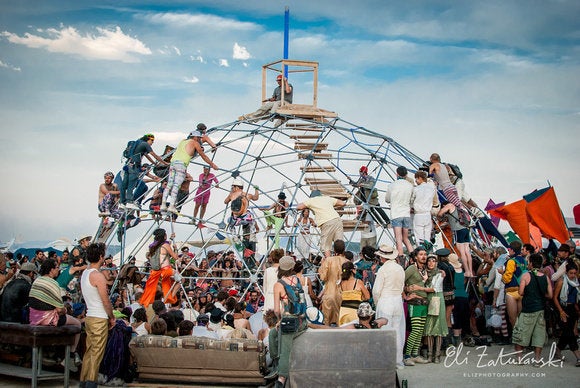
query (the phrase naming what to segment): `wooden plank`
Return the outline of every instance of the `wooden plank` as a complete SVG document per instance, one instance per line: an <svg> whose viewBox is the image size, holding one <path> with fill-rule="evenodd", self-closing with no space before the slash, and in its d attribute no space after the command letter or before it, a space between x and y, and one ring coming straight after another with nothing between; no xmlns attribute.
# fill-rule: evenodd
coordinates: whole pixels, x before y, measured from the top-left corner
<svg viewBox="0 0 580 388"><path fill-rule="evenodd" d="M319 151L326 150L329 144L325 143L314 143L296 142L294 146L294 149L299 150L310 150Z"/></svg>
<svg viewBox="0 0 580 388"><path fill-rule="evenodd" d="M320 183L339 183L339 181L338 180L330 179L312 178L307 177L306 176L305 181L307 184Z"/></svg>
<svg viewBox="0 0 580 388"><path fill-rule="evenodd" d="M318 139L319 137L319 135L311 135L305 134L307 135L291 135L290 138L293 139L297 140L304 139Z"/></svg>
<svg viewBox="0 0 580 388"><path fill-rule="evenodd" d="M315 152L313 153L306 154L304 153L299 153L298 156L299 159L305 159L311 157L314 159L328 159L326 160L333 158L333 155L330 153L325 153Z"/></svg>
<svg viewBox="0 0 580 388"><path fill-rule="evenodd" d="M320 172L333 172L335 171L335 167L331 166L327 166L319 167L315 166L313 167L300 167L300 169L307 173Z"/></svg>
<svg viewBox="0 0 580 388"><path fill-rule="evenodd" d="M324 189L326 190L345 191L344 187L340 184L311 184L310 187L311 190L319 189L320 190Z"/></svg>
<svg viewBox="0 0 580 388"><path fill-rule="evenodd" d="M343 220L343 229L346 231L353 231L355 230L360 231L364 231L368 229L368 225L357 220ZM358 227L357 225L358 222Z"/></svg>

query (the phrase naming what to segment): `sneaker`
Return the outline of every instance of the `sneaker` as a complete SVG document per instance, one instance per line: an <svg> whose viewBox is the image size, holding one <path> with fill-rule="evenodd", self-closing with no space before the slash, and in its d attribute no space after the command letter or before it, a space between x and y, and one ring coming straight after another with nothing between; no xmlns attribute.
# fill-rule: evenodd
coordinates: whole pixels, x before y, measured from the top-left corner
<svg viewBox="0 0 580 388"><path fill-rule="evenodd" d="M578 367L580 367L580 359L577 359L575 366ZM562 359L563 361L563 358Z"/></svg>
<svg viewBox="0 0 580 388"><path fill-rule="evenodd" d="M425 364L430 363L430 360L427 359L422 357L423 356L416 356L412 358L412 359L415 364Z"/></svg>
<svg viewBox="0 0 580 388"><path fill-rule="evenodd" d="M409 357L410 358L405 358L403 362L404 366L415 366L415 364L414 359Z"/></svg>
<svg viewBox="0 0 580 388"><path fill-rule="evenodd" d="M139 206L139 205L136 204L132 202L127 202L126 207L127 209L132 210L141 210Z"/></svg>
<svg viewBox="0 0 580 388"><path fill-rule="evenodd" d="M122 210L125 210L126 208L126 204L120 203L118 203L118 208Z"/></svg>
<svg viewBox="0 0 580 388"><path fill-rule="evenodd" d="M112 214L108 211L103 211L105 212L100 212L99 215L99 217L107 217L111 215Z"/></svg>
<svg viewBox="0 0 580 388"><path fill-rule="evenodd" d="M166 212L167 210L167 205L168 204L164 203L160 206L159 211L160 212Z"/></svg>
<svg viewBox="0 0 580 388"><path fill-rule="evenodd" d="M69 371L74 373L78 372L78 367L75 365L74 360L69 360ZM65 360L62 360L60 364L61 366L65 367Z"/></svg>
<svg viewBox="0 0 580 388"><path fill-rule="evenodd" d="M198 222L195 218L191 218L191 219L188 223L192 225L196 225Z"/></svg>
<svg viewBox="0 0 580 388"><path fill-rule="evenodd" d="M168 206L167 211L172 213L177 214L180 212L178 210L173 204Z"/></svg>
<svg viewBox="0 0 580 388"><path fill-rule="evenodd" d="M274 378L278 376L278 372L277 368L272 368L270 372L266 375L265 374L264 379L269 380Z"/></svg>
<svg viewBox="0 0 580 388"><path fill-rule="evenodd" d="M76 366L80 366L82 364L82 360L78 353L75 352L74 355L74 363Z"/></svg>

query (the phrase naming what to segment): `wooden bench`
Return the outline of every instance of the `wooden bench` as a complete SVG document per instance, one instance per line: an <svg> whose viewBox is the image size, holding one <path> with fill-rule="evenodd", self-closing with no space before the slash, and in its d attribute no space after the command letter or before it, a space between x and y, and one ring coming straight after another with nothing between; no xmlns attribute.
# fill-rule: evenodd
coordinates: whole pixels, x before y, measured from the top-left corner
<svg viewBox="0 0 580 388"><path fill-rule="evenodd" d="M74 343L74 336L80 332L80 327L70 325L57 327L51 326L39 326L7 322L0 322L0 341L4 344L8 344L31 347L32 349L32 363L30 369L7 364L0 364L0 374L31 379L31 387L36 388L39 380L51 380L64 378L64 387L69 387L70 348ZM65 365L63 374L54 372L42 371L42 348L46 346L65 346Z"/></svg>

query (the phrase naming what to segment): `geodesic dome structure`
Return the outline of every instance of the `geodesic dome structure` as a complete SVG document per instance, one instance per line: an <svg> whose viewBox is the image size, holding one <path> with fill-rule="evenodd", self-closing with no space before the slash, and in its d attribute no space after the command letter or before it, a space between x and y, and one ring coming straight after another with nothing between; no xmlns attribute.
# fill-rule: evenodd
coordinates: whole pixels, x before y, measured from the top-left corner
<svg viewBox="0 0 580 388"><path fill-rule="evenodd" d="M369 232L371 228L376 228L377 242L394 241L391 232L384 220L376 219L374 223L360 216L361 212L384 207L384 193L387 185L396 179L395 169L402 164L413 171L423 164L423 160L387 136L341 119L336 113L318 108L315 85L312 105L284 104L273 113L247 120L243 115L239 120L209 129L208 134L217 146L216 150L207 153L220 170L213 171L220 183L211 188L211 198L203 220L193 220L191 208L197 187L197 177L205 163L199 156L191 160L189 172L194 178L189 190L190 194L177 218L157 215L140 215L141 225L131 229L122 229L120 264L124 263L126 256L134 256L150 242L153 231L159 227L175 233L177 240L198 248L198 259L205 257L212 244L224 244L234 249L243 267L244 276L250 285L257 281L267 255L271 249L277 247L278 237L282 237L280 247L295 252L295 239L301 232L300 226L294 226L300 214L292 209L309 197L312 190L320 190L322 194L344 200L348 205L338 211L342 219L347 244L359 241L361 232ZM259 199L250 203L249 208L256 227L249 229L229 224L231 211L223 202L234 180L244 182L244 192L259 193ZM269 229L266 214L261 210L274 204L282 191L290 205L286 225L281 231ZM374 188L378 192L379 205L371 205L360 197L354 183L358 181L360 167L365 165L370 176L374 177ZM284 66L313 66L315 81L317 77L317 63L284 60L279 62ZM316 230L311 233L310 254L320 254ZM270 64L264 66L264 73L273 68ZM109 241L113 238L103 234L100 238ZM211 268L206 278L212 279ZM128 246L126 241L135 241Z"/></svg>

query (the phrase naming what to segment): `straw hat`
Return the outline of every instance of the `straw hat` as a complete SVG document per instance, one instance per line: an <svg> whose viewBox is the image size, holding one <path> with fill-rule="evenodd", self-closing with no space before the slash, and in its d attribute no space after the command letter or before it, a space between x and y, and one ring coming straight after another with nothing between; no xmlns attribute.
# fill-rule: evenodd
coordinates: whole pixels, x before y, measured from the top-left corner
<svg viewBox="0 0 580 388"><path fill-rule="evenodd" d="M294 259L290 256L284 256L280 259L279 264L279 269L282 270L286 271L294 269L295 263Z"/></svg>
<svg viewBox="0 0 580 388"><path fill-rule="evenodd" d="M452 254L449 254L448 259L449 263L457 270L462 268L462 266L458 256L454 253L450 253Z"/></svg>
<svg viewBox="0 0 580 388"><path fill-rule="evenodd" d="M398 253L397 249L391 246L387 245L381 245L377 251L375 251L375 255L389 260L396 259L398 255Z"/></svg>

